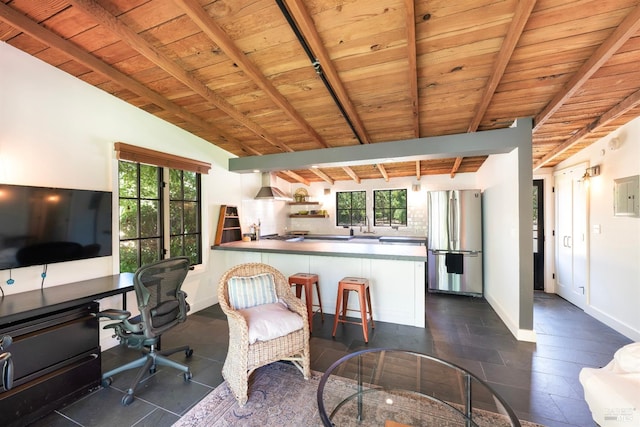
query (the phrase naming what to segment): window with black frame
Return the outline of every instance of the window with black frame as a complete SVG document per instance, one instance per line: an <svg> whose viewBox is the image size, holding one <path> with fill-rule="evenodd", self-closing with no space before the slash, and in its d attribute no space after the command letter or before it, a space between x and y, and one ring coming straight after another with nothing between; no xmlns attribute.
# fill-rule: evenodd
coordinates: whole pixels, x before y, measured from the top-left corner
<svg viewBox="0 0 640 427"><path fill-rule="evenodd" d="M201 258L201 194L201 177L199 173L181 170L169 169L169 217L170 221L169 228L170 232L169 241L170 254L172 257L179 256L186 256L190 258L192 264L201 264Z"/></svg>
<svg viewBox="0 0 640 427"><path fill-rule="evenodd" d="M366 191L354 191L350 192L336 192L336 225L345 227L354 226L361 226L366 225Z"/></svg>
<svg viewBox="0 0 640 427"><path fill-rule="evenodd" d="M393 189L389 190L374 190L374 226L384 226L395 227L407 225L407 189Z"/></svg>
<svg viewBox="0 0 640 427"><path fill-rule="evenodd" d="M193 264L200 264L202 260L201 227L201 173L173 169L121 160L119 164L119 178L120 272L133 272L143 265L162 259L166 256L188 256ZM163 185L167 173L169 177L167 185ZM168 223L163 219L168 216Z"/></svg>

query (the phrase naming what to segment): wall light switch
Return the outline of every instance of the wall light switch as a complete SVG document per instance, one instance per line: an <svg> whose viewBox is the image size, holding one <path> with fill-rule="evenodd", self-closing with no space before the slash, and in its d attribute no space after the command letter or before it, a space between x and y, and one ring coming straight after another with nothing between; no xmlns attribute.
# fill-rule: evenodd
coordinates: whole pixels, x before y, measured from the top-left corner
<svg viewBox="0 0 640 427"><path fill-rule="evenodd" d="M592 226L593 232L595 234L600 234L601 232L601 226L600 224L596 224Z"/></svg>

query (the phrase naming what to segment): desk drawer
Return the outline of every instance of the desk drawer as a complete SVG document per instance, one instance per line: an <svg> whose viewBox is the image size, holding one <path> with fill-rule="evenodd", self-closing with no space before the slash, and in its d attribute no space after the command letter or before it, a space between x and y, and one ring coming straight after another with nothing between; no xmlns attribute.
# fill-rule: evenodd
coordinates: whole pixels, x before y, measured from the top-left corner
<svg viewBox="0 0 640 427"><path fill-rule="evenodd" d="M7 392L0 393L0 411L3 426L24 426L46 415L55 409L76 400L80 397L100 387L101 369L101 357L99 348L95 348L93 351L73 358L70 364L25 383L16 386Z"/></svg>
<svg viewBox="0 0 640 427"><path fill-rule="evenodd" d="M89 351L99 346L98 320L93 313L97 312L97 307L92 304L88 306L83 306L62 315L54 315L36 319L13 329L10 328L3 330L3 334L12 335L13 342L9 350L13 354L14 367L14 381L18 384L65 365L66 361Z"/></svg>

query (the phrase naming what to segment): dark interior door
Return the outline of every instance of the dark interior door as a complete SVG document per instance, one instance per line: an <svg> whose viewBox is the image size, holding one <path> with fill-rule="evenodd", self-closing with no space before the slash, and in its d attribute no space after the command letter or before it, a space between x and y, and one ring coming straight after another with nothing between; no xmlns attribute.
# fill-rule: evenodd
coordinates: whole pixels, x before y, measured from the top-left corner
<svg viewBox="0 0 640 427"><path fill-rule="evenodd" d="M543 180L533 180L533 246L534 290L544 290L544 207Z"/></svg>

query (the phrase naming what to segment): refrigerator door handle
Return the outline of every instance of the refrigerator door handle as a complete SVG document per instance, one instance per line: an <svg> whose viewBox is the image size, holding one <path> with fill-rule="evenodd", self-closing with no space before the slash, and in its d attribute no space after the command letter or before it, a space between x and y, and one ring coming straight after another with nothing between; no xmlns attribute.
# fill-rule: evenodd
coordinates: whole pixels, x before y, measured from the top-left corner
<svg viewBox="0 0 640 427"><path fill-rule="evenodd" d="M457 209L455 196L451 195L453 196L449 200L449 211L448 220L449 224L448 228L450 233L449 237L450 243L450 248L457 248L458 235L457 224L457 218L456 211Z"/></svg>

